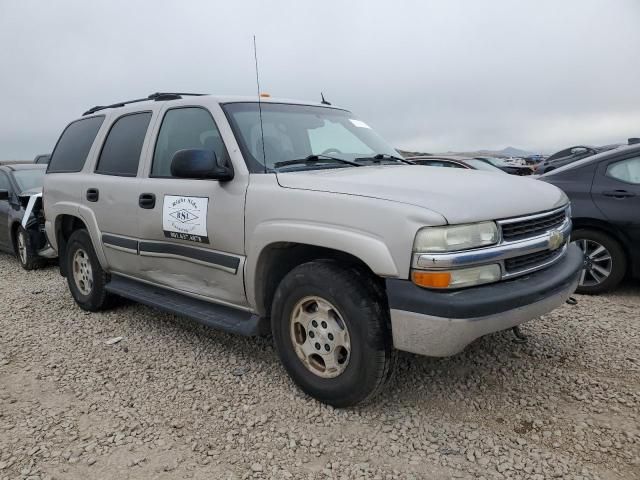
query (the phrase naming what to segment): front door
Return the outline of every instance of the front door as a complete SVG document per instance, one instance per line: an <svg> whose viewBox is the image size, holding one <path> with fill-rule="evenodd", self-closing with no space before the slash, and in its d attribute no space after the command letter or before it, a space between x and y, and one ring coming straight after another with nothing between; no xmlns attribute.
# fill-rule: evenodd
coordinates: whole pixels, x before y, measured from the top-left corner
<svg viewBox="0 0 640 480"><path fill-rule="evenodd" d="M147 175L141 181L140 194L155 201L154 205L140 206L138 216L141 231L139 248L140 275L142 279L188 294L242 307L246 306L243 279L244 251L244 202L248 179L238 175L231 181L222 183L212 180L174 178L171 173L171 159L178 150L195 148L215 151L218 158L229 162L229 155L213 117L207 109L200 107L166 108L159 129Z"/></svg>
<svg viewBox="0 0 640 480"><path fill-rule="evenodd" d="M603 161L598 166L592 188L592 197L597 206L608 219L630 235L631 242L640 242L640 155L635 157Z"/></svg>

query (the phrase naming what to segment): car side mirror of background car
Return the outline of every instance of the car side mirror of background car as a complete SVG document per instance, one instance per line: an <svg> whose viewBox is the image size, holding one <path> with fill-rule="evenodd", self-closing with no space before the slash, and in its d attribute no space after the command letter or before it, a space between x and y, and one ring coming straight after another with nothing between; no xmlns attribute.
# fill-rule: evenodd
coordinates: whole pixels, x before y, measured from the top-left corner
<svg viewBox="0 0 640 480"><path fill-rule="evenodd" d="M4 189L0 189L0 201L3 200L8 200L9 198L9 194L8 190Z"/></svg>
<svg viewBox="0 0 640 480"><path fill-rule="evenodd" d="M184 149L176 152L172 158L171 167L171 172L172 176L180 178L199 179L212 179L222 181L228 181L234 178L233 169L221 162L213 150L197 149Z"/></svg>

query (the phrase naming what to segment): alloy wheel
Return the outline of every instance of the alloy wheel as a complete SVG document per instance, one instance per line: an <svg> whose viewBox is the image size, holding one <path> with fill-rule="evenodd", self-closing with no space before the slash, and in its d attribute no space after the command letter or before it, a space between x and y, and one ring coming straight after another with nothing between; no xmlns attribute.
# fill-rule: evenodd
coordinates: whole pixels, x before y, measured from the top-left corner
<svg viewBox="0 0 640 480"><path fill-rule="evenodd" d="M78 249L75 253L73 259L73 276L77 289L84 295L88 295L91 293L93 286L93 274L90 260L87 253L82 249Z"/></svg>
<svg viewBox="0 0 640 480"><path fill-rule="evenodd" d="M17 238L18 248L18 252L20 260L23 265L26 265L28 260L27 243L24 232L19 232Z"/></svg>
<svg viewBox="0 0 640 480"><path fill-rule="evenodd" d="M323 298L311 295L300 300L293 309L290 318L290 336L296 354L305 367L314 374L322 378L334 378L343 373L349 362L351 347L349 332L345 323L336 307Z"/></svg>
<svg viewBox="0 0 640 480"><path fill-rule="evenodd" d="M575 242L583 252L583 269L580 278L579 285L583 287L590 287L602 284L611 274L613 266L611 254L604 246L594 240L586 239L580 239Z"/></svg>

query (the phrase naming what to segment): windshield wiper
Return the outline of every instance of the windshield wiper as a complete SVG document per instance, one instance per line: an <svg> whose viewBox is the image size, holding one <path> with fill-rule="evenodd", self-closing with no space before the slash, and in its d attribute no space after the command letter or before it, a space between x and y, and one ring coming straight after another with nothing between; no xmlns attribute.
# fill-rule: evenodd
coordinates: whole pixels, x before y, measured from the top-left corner
<svg viewBox="0 0 640 480"><path fill-rule="evenodd" d="M274 163L274 168L279 168L284 166L297 165L313 165L320 161L324 160L328 160L344 164L355 166L362 166L361 164L351 161L321 154L313 154L304 158L298 159L287 160Z"/></svg>
<svg viewBox="0 0 640 480"><path fill-rule="evenodd" d="M374 163L380 163L385 160L399 162L413 165L414 163L410 161L400 157L392 155L379 153L368 157L364 157L356 158L355 161L370 161Z"/></svg>

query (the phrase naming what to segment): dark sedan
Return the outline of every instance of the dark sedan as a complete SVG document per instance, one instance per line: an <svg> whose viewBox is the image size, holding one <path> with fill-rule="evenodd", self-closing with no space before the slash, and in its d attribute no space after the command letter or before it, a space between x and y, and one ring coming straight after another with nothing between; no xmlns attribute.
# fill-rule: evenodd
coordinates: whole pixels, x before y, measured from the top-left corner
<svg viewBox="0 0 640 480"><path fill-rule="evenodd" d="M23 268L30 270L39 266L44 262L45 257L51 257L53 253L48 247L47 239L43 229L43 219L41 213L41 200L40 196L46 165L29 164L0 165L0 250L16 255Z"/></svg>
<svg viewBox="0 0 640 480"><path fill-rule="evenodd" d="M640 279L640 144L632 144L594 155L561 167L539 177L539 179L553 184L564 190L572 202L572 216L574 227L572 238L582 250L584 255L584 267L577 292L594 294L613 289L627 274Z"/></svg>

